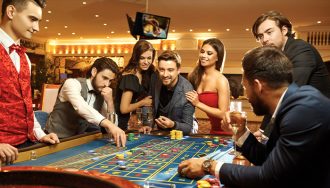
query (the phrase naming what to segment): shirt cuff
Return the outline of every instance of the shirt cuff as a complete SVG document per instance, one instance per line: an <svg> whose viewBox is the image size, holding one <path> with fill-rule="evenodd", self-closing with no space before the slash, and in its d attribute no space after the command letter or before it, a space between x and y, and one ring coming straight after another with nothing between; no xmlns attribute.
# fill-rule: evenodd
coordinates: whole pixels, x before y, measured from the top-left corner
<svg viewBox="0 0 330 188"><path fill-rule="evenodd" d="M240 147L244 144L245 140L247 139L250 133L250 132L247 128L245 132L238 140L237 139L236 145Z"/></svg>
<svg viewBox="0 0 330 188"><path fill-rule="evenodd" d="M220 176L219 172L220 174L220 170L222 166L224 163L225 162L219 161L218 160L215 168L215 177L218 179L220 179L219 175Z"/></svg>
<svg viewBox="0 0 330 188"><path fill-rule="evenodd" d="M35 129L34 130L34 134L37 140L39 140L43 137L47 135L45 133L41 128L37 128Z"/></svg>

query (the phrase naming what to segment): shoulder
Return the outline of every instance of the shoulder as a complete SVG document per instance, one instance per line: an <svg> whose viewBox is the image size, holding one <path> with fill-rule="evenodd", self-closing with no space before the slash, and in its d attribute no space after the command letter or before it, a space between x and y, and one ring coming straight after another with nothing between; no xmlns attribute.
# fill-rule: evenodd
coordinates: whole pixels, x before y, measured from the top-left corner
<svg viewBox="0 0 330 188"><path fill-rule="evenodd" d="M216 83L217 81L217 85L221 87L222 86L227 86L229 85L228 80L223 74L218 71L217 72L214 77L215 77Z"/></svg>
<svg viewBox="0 0 330 188"><path fill-rule="evenodd" d="M193 86L192 85L187 79L180 75L179 76L179 82L178 84L182 87L185 92L193 90Z"/></svg>

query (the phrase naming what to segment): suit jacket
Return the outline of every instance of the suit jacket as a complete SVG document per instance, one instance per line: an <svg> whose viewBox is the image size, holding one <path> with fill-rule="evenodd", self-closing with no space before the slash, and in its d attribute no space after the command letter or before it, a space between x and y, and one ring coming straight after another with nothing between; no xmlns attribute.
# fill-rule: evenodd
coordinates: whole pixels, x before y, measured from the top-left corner
<svg viewBox="0 0 330 188"><path fill-rule="evenodd" d="M195 111L194 106L185 98L185 93L193 90L193 87L189 81L180 75L172 97L168 105L168 118L175 122L176 126L172 129L181 130L186 135L190 133L192 129L193 123L193 115ZM158 111L160 93L162 85L162 82L157 74L153 74L151 79L150 92L153 100L153 104L154 114L157 114L157 109Z"/></svg>
<svg viewBox="0 0 330 188"><path fill-rule="evenodd" d="M233 164L224 164L220 170L220 180L223 184L235 187L330 187L330 167L329 163L330 155L330 149L329 145L330 141L330 100L324 96L314 88L310 86L302 86L300 89L296 84L291 84L288 89L279 108L273 124L274 127L266 145L259 143L251 133L241 148L238 148L246 158L256 166L241 166Z"/></svg>
<svg viewBox="0 0 330 188"><path fill-rule="evenodd" d="M329 98L330 98L330 78L329 73L319 53L313 46L306 42L300 39L296 39L289 37L286 43L284 48L284 52L287 56L293 63L293 79L299 86L304 85L310 85L316 88Z"/></svg>

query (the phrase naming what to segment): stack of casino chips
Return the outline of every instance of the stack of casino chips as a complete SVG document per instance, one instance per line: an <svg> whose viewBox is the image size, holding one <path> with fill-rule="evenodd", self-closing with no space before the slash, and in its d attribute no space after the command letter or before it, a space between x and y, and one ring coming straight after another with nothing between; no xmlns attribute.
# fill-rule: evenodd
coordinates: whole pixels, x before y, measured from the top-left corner
<svg viewBox="0 0 330 188"><path fill-rule="evenodd" d="M129 133L128 135L128 139L129 141L133 141L134 139L134 133Z"/></svg>
<svg viewBox="0 0 330 188"><path fill-rule="evenodd" d="M178 130L174 130L170 131L170 139L174 139L181 140L183 137L183 132Z"/></svg>

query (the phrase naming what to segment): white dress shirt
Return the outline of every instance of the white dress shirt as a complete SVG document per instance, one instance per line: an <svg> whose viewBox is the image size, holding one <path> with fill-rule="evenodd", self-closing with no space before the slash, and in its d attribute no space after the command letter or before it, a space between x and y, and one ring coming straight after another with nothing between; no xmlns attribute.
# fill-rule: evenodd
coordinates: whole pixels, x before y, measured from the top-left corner
<svg viewBox="0 0 330 188"><path fill-rule="evenodd" d="M4 47L8 54L9 52L9 47L13 44L19 44L19 41L16 41L16 42L6 33L0 28L0 44ZM39 140L44 136L46 135L42 129L41 128L40 123L39 123L34 114L34 127L33 129L35 137ZM19 71L20 73L20 58L16 51L15 50L10 54L9 55L18 73ZM29 65L30 71L31 74L31 63L27 55L25 54ZM31 107L32 109L32 106Z"/></svg>
<svg viewBox="0 0 330 188"><path fill-rule="evenodd" d="M105 100L101 109L101 113L97 111L97 110L93 108L93 105L96 99L95 94L91 93L88 92L87 97L87 101L85 101L83 97L81 95L81 90L82 88L80 82L76 79L71 78L67 79L62 87L61 91L59 93L59 98L61 102L70 102L75 110L78 114L89 122L95 125L99 125L100 124L103 119L104 121L107 111L107 105ZM88 90L94 90L90 79L86 79Z"/></svg>

